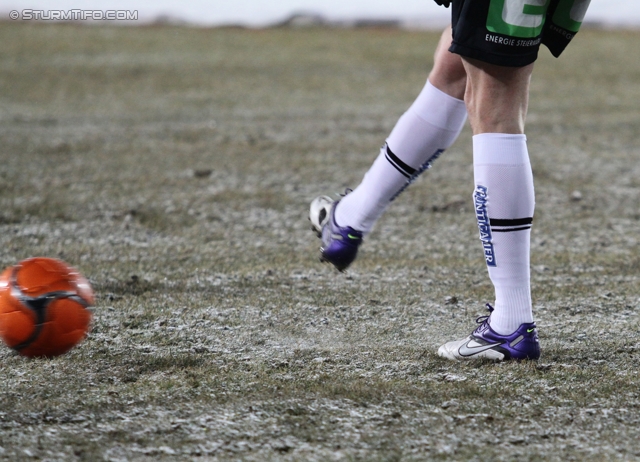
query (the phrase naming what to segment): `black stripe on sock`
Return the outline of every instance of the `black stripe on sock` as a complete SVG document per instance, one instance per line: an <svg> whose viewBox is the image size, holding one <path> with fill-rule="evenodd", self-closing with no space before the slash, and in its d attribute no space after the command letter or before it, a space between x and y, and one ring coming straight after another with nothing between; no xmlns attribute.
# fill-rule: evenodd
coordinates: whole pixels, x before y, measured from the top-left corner
<svg viewBox="0 0 640 462"><path fill-rule="evenodd" d="M499 229L491 228L492 232L498 232L502 233L509 232L521 231L524 230L531 229L531 226L524 226L526 227L513 228Z"/></svg>
<svg viewBox="0 0 640 462"><path fill-rule="evenodd" d="M402 174L407 177L411 177L417 171L405 163L393 153L390 149L388 145L386 147L386 159Z"/></svg>
<svg viewBox="0 0 640 462"><path fill-rule="evenodd" d="M491 227L497 226L504 227L512 227L529 225L530 228L533 220L532 216L527 218L509 219L496 219L490 218L490 223Z"/></svg>
<svg viewBox="0 0 640 462"><path fill-rule="evenodd" d="M411 178L409 177L411 176L404 171L397 165L395 164L391 158L387 155L385 156L388 162L401 174L407 178Z"/></svg>

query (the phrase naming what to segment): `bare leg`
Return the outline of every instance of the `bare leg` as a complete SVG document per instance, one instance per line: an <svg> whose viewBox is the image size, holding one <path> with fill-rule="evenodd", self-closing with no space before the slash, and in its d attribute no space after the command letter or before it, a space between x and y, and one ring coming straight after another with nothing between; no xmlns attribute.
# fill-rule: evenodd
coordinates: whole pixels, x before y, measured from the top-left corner
<svg viewBox="0 0 640 462"><path fill-rule="evenodd" d="M470 122L474 135L488 133L523 134L528 104L530 81L533 68L533 64L523 67L506 67L493 65L469 58L463 58L462 62L467 75L467 81L465 99Z"/></svg>
<svg viewBox="0 0 640 462"><path fill-rule="evenodd" d="M466 71L463 65L461 57L448 51L451 44L452 38L451 26L444 30L442 34L434 56L434 66L429 75L429 80L432 85L448 95L460 100L464 99L466 84Z"/></svg>

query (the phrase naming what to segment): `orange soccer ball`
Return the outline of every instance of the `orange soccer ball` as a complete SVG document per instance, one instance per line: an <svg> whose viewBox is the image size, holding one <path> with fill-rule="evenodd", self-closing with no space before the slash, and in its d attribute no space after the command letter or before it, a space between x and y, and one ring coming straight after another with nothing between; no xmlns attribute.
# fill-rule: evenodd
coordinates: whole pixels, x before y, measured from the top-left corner
<svg viewBox="0 0 640 462"><path fill-rule="evenodd" d="M63 354L84 339L90 328L92 314L89 308L94 304L94 294L88 281L76 270L59 260L48 258L38 257L24 260L15 265L5 269L0 276L0 336L7 345L22 355L29 357L51 357Z"/></svg>

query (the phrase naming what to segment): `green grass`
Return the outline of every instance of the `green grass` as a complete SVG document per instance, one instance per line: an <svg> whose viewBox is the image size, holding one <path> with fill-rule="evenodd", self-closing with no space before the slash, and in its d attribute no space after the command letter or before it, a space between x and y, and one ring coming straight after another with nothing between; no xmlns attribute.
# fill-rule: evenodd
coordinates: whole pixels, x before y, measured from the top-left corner
<svg viewBox="0 0 640 462"><path fill-rule="evenodd" d="M467 334L492 294L477 237L471 201L472 176L469 128L436 166L394 203L365 244L360 258L345 275L317 263L318 242L308 230L308 202L318 194L336 192L358 183L390 129L424 84L439 34L381 29L197 29L164 26L132 28L0 23L0 262L4 267L34 255L63 258L89 277L97 293L93 331L86 341L62 358L28 361L5 348L0 353L0 457L12 460L457 460L636 460L640 458L639 323L640 166L640 64L635 59L639 33L584 30L559 61L542 52L534 76L527 132L536 184L537 207L532 239L532 285L544 357L536 364L455 364L434 354L440 343Z"/></svg>

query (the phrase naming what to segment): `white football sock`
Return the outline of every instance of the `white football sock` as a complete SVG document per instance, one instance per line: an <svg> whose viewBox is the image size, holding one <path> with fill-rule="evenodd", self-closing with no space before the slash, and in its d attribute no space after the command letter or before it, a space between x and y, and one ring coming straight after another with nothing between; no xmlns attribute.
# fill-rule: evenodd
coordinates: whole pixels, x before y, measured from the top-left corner
<svg viewBox="0 0 640 462"><path fill-rule="evenodd" d="M336 222L341 226L349 226L366 234L370 231L389 203L396 197L446 149L453 144L463 127L466 120L466 108L464 102L450 96L436 88L428 82L412 105L400 118L387 140L386 144L358 187L340 201L336 209Z"/></svg>
<svg viewBox="0 0 640 462"><path fill-rule="evenodd" d="M475 182L474 201L477 219L489 274L495 289L496 300L490 323L493 330L502 335L512 334L523 323L533 322L530 289L530 232L535 203L532 171L529 159L525 135L516 135L487 133L473 136L474 178Z"/></svg>

